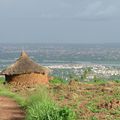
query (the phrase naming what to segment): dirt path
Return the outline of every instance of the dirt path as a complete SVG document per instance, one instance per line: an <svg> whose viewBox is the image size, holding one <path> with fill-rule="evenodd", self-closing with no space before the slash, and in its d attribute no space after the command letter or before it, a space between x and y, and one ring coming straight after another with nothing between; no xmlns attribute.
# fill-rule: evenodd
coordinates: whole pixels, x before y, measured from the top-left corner
<svg viewBox="0 0 120 120"><path fill-rule="evenodd" d="M13 100L11 98L5 97L1 96L3 97L0 96L0 120L24 120L25 113L21 110L20 106Z"/></svg>

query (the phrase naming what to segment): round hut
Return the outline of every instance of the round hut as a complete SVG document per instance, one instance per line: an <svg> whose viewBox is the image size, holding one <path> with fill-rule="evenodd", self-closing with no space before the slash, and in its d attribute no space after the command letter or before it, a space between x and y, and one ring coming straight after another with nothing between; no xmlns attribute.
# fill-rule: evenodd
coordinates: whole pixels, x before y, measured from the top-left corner
<svg viewBox="0 0 120 120"><path fill-rule="evenodd" d="M17 61L13 64L1 72L1 75L5 75L5 78L6 82L16 87L30 87L37 84L47 84L49 81L48 75L50 70L49 69L38 64L32 61L29 57L25 52L22 52L21 55Z"/></svg>

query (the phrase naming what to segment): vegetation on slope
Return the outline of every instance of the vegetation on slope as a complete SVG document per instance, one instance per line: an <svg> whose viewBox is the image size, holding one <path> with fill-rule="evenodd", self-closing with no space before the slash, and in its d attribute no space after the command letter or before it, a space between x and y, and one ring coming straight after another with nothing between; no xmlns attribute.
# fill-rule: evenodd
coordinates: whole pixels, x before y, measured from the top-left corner
<svg viewBox="0 0 120 120"><path fill-rule="evenodd" d="M22 106L20 107L24 107L26 103L25 102L25 98L18 94L11 91L12 90L8 87L10 86L5 85L7 86L3 85L4 79L2 76L0 79L0 96L4 96L12 98L15 100L17 101L15 102L17 102Z"/></svg>
<svg viewBox="0 0 120 120"><path fill-rule="evenodd" d="M10 86L6 86L2 84L0 84L0 96L5 96L10 97L17 101L26 111L26 120L75 120L75 114L72 110L67 107L61 107L56 104L52 99L53 98L49 97L49 93L46 87L44 86L39 86L41 87L34 89L36 90L30 93L29 92L29 96L25 97L19 95L19 93L15 93L11 92L10 88L8 87Z"/></svg>
<svg viewBox="0 0 120 120"><path fill-rule="evenodd" d="M15 99L20 103L22 103L22 105L26 110L26 120L114 120L119 120L120 118L120 83L117 79L117 81L110 81L102 80L97 78L94 80L90 82L86 82L70 81L69 83L63 84L61 84L65 82L63 80L55 78L50 84L47 88L43 86L41 86L33 91L29 91L25 97L22 97L18 100L19 93L14 93L10 92L9 88L4 86L5 85L0 85L0 95L3 95L11 97Z"/></svg>
<svg viewBox="0 0 120 120"><path fill-rule="evenodd" d="M75 111L77 115L77 119L75 120L110 120L114 119L115 120L119 120L120 118L120 114L119 116L120 110L120 87L120 83L114 82L109 82L103 80L99 81L101 80L97 81L95 81L83 83L75 81L71 81L68 85L64 84L57 85L59 84L54 85L51 87L50 88L54 93L54 98L59 105L62 106L67 106Z"/></svg>
<svg viewBox="0 0 120 120"><path fill-rule="evenodd" d="M27 102L27 113L26 120L75 120L75 113L73 111L66 107L60 107L49 97L48 92L46 88L41 86L38 90L33 93L32 94L29 98Z"/></svg>

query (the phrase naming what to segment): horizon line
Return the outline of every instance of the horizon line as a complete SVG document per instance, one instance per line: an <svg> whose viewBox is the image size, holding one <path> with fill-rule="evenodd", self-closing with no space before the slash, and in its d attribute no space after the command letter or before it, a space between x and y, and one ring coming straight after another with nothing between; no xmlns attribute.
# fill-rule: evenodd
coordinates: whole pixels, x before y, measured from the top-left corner
<svg viewBox="0 0 120 120"><path fill-rule="evenodd" d="M99 42L101 43L96 42L92 43L94 42L90 43L92 42L88 43L84 43L76 42L77 43L68 42L62 43L64 42L57 42L59 43L55 42L0 42L0 44L92 44L90 45L95 44L103 44L101 45L106 44L120 44L120 42L101 42L103 43Z"/></svg>

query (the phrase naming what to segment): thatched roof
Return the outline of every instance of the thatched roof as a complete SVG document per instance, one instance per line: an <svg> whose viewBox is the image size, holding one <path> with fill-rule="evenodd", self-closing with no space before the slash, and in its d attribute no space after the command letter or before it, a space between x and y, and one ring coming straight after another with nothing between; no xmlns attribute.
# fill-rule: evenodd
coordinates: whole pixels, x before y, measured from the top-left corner
<svg viewBox="0 0 120 120"><path fill-rule="evenodd" d="M34 73L41 73L42 74L49 73L50 70L48 68L41 66L38 64L32 61L29 57L25 52L22 52L20 58L14 63L16 64L13 64L6 69L1 72L1 75L17 75L21 74Z"/></svg>

